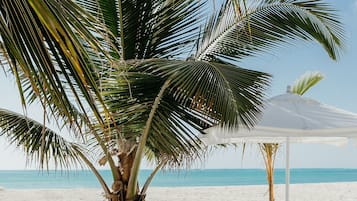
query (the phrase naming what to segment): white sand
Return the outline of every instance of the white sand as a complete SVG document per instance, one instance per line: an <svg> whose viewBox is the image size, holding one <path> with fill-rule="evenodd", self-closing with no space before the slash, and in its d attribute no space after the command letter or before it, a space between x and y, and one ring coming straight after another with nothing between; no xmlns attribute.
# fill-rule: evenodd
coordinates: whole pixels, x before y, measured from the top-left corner
<svg viewBox="0 0 357 201"><path fill-rule="evenodd" d="M268 201L267 186L228 186L226 187L166 187L153 187L148 191L147 201ZM4 189L0 191L0 201L99 201L104 200L100 189L64 189L42 190L16 190ZM291 185L291 201L357 201L357 184L355 181L350 183L333 183L311 184L297 184ZM276 185L276 201L281 201L285 200L284 193L284 185Z"/></svg>

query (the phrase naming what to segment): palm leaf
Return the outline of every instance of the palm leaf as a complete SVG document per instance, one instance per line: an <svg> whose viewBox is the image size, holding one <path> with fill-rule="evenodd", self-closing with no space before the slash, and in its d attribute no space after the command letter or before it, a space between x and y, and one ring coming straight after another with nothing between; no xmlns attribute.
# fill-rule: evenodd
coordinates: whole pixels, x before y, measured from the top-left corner
<svg viewBox="0 0 357 201"><path fill-rule="evenodd" d="M308 72L303 75L297 80L296 80L292 86L291 91L292 93L296 93L297 94L302 95L324 78L322 74L319 72Z"/></svg>
<svg viewBox="0 0 357 201"><path fill-rule="evenodd" d="M102 42L102 45L111 51L113 57L118 59L121 55L120 50L120 38L119 15L116 1L108 0L99 0L101 1L93 0L74 0L80 7L80 9L83 9L90 14L95 20L91 19L91 24L97 28L94 32L94 36L98 40ZM88 29L91 29L91 26L89 26Z"/></svg>
<svg viewBox="0 0 357 201"><path fill-rule="evenodd" d="M179 0L175 1L157 0L152 1L142 0L135 0L111 1L107 0L97 1L94 0L88 1L77 0L78 3L91 13L111 31L115 37L115 43L120 51L124 60L158 57L180 57L192 50L192 45L198 38L200 22L202 15L200 15L204 3L194 0Z"/></svg>
<svg viewBox="0 0 357 201"><path fill-rule="evenodd" d="M113 75L102 82L103 90L102 94L105 101L120 130L118 131L111 125L113 141L118 138L134 141L141 135L153 103L161 87L166 80L171 80L169 87L160 101L160 105L155 114L146 146L159 158L163 156L171 158L172 163L181 164L184 155L189 160L198 157L200 146L195 135L199 133L204 129L219 123L230 125L241 124L247 126L253 125L260 110L260 106L264 96L263 92L270 79L267 74L235 67L234 66L215 63L184 61L170 61L157 59L155 60L147 60L132 67L127 74L127 82L120 76Z"/></svg>
<svg viewBox="0 0 357 201"><path fill-rule="evenodd" d="M31 160L38 161L41 169L53 159L55 165L64 168L68 168L72 165L81 164L81 161L77 154L77 152L74 148L74 146L79 147L74 143L69 141L62 137L54 131L45 127L40 123L27 117L4 109L0 109L0 136L5 136L10 143L22 148L29 158Z"/></svg>
<svg viewBox="0 0 357 201"><path fill-rule="evenodd" d="M273 47L277 47L284 43L291 43L292 39L301 39L310 41L314 40L320 43L333 60L337 58L342 45L343 35L342 29L334 10L320 0L300 0L278 1L267 1L261 0L250 4L241 15L237 15L234 7L229 0L218 13L212 17L205 27L203 36L199 43L195 58L199 60L222 62L227 60L231 62L239 60L247 56L256 55L260 52L267 52Z"/></svg>
<svg viewBox="0 0 357 201"><path fill-rule="evenodd" d="M205 1L187 0L179 0L177 1L165 1L154 14L154 18L148 44L144 58L174 58L186 56L192 51L192 47L199 35L199 27L202 21L202 10L205 6Z"/></svg>
<svg viewBox="0 0 357 201"><path fill-rule="evenodd" d="M192 110L193 116L195 112L210 116L215 121L217 120L228 125L233 125L239 122L247 126L254 124L255 115L260 111L261 102L264 97L264 90L269 82L269 75L265 73L240 68L228 64L224 64L194 61L178 61L156 60L151 60L140 65L135 69L141 72L148 72L172 81L170 92L175 100L184 105Z"/></svg>
<svg viewBox="0 0 357 201"><path fill-rule="evenodd" d="M86 27L91 27L94 31L96 27L91 26L88 15L81 10L71 1L24 1L16 0L14 1L1 1L1 7L0 28L2 53L1 57L7 59L7 65L2 67L11 70L17 81L23 104L25 104L25 95L27 92L29 97L38 97L44 107L51 107L49 111L58 112L67 117L65 121L73 125L80 125L76 120L76 113L74 110L72 102L76 102L78 109L86 115L86 112L90 107L96 117L100 118L97 106L94 100L99 94L98 90L96 86L95 62L91 62L91 57L87 52L88 48L92 48L100 52L96 56L104 58L106 53L99 42L92 36L91 31Z"/></svg>

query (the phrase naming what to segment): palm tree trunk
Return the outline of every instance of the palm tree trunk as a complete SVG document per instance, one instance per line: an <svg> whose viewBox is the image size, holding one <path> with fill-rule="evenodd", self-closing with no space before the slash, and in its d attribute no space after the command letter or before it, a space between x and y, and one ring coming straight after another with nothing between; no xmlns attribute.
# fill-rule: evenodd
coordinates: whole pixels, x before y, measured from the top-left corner
<svg viewBox="0 0 357 201"><path fill-rule="evenodd" d="M269 189L269 201L275 201L274 194L274 165L275 157L278 146L278 144L261 144L260 147L264 160L266 168L267 178Z"/></svg>
<svg viewBox="0 0 357 201"><path fill-rule="evenodd" d="M106 199L108 200L106 201L145 201L145 199L146 195L141 194L137 194L133 199L127 199L123 194L123 197L120 193L116 194L112 193L108 195Z"/></svg>
<svg viewBox="0 0 357 201"><path fill-rule="evenodd" d="M119 195L114 194L110 194L110 197L108 197L108 201L121 201Z"/></svg>
<svg viewBox="0 0 357 201"><path fill-rule="evenodd" d="M125 196L120 196L120 194L111 194L110 197L107 197L107 201L145 201L145 197L146 197L145 195L141 195L139 194L134 197L135 198L128 200L130 199L125 198Z"/></svg>
<svg viewBox="0 0 357 201"><path fill-rule="evenodd" d="M269 188L269 201L275 201L274 194L274 172L273 167L268 167L270 168L269 172L267 167L267 177Z"/></svg>
<svg viewBox="0 0 357 201"><path fill-rule="evenodd" d="M126 199L125 196L120 196L120 194L111 194L110 197L107 198L108 201L145 201L145 197L147 196L144 195L136 195L134 199L130 200Z"/></svg>

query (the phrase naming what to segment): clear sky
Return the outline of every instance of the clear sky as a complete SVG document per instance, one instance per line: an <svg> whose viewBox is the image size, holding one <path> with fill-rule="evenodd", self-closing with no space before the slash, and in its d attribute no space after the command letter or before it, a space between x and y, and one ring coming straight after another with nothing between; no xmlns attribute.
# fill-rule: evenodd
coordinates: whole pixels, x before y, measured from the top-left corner
<svg viewBox="0 0 357 201"><path fill-rule="evenodd" d="M247 60L239 66L270 73L274 76L271 87L267 92L270 97L286 92L286 85L292 84L299 77L307 71L318 71L324 74L325 78L304 96L313 98L327 104L357 113L357 25L356 21L357 17L357 0L328 0L340 11L341 21L344 23L346 32L345 50L340 58L337 62L332 61L325 52L317 43L297 42L295 46L289 46L277 49L266 55ZM357 168L357 141L342 147L335 147L326 145L308 144L294 144L291 148L291 167L295 168L322 167ZM242 160L241 147L235 148L213 150L206 160L204 164L200 164L196 167L203 168L263 168L264 166L257 145L250 145L246 150ZM2 139L0 139L0 169L26 169L26 161L21 151L17 151L15 146L10 146ZM0 103L0 107L10 109L18 112L22 112L14 81L4 77L2 71L0 74L0 88L1 92ZM276 167L284 167L285 159L283 145L278 154L276 163ZM41 114L36 107L31 107L28 112L29 116L41 121ZM143 164L144 168L149 166Z"/></svg>

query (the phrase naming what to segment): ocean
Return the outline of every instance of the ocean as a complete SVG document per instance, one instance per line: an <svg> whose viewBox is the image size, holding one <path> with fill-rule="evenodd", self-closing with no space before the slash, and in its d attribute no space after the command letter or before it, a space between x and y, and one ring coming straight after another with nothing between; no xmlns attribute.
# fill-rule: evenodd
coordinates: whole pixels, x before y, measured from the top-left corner
<svg viewBox="0 0 357 201"><path fill-rule="evenodd" d="M162 171L158 173L153 181L151 186L164 187L195 186L219 186L242 185L262 185L267 184L265 170L261 169L205 169L201 170L195 169L196 170ZM8 189L35 189L58 188L101 188L95 177L87 170L56 171L18 170L0 170L0 187ZM357 181L357 169L291 169L291 183L316 183L339 182L348 182ZM285 169L275 169L275 184L281 184L285 183ZM139 181L142 185L152 170L141 170ZM111 175L110 171L105 170L100 171L106 180L110 181Z"/></svg>

